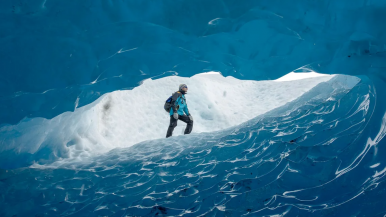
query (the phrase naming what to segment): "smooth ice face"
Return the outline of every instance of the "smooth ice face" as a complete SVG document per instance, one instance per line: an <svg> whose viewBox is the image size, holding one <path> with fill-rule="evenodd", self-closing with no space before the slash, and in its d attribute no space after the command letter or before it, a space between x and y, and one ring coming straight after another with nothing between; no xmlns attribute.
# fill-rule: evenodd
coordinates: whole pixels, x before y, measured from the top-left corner
<svg viewBox="0 0 386 217"><path fill-rule="evenodd" d="M329 89L338 84L343 85L345 89L350 89L360 80L356 77L344 76L324 76L287 81L255 81L241 80L231 77L224 77L217 72L200 74L188 78L173 76L154 80L150 79L146 80L138 87L132 90L118 91L106 94L91 104L78 108L73 112L67 112L52 119L37 118L27 119L16 125L11 125L0 128L0 134L3 139L3 145L0 150L0 154L3 158L2 165L9 165L13 167L34 162L48 162L61 158L81 158L103 153L118 147L129 147L140 142L157 139L165 137L170 118L169 114L163 109L164 102L177 88L180 83L188 84L189 89L186 97L189 110L194 118L193 134L218 131L240 124L296 99L317 85L323 83L329 84L324 90L327 94ZM182 135L186 124L179 122L173 133L174 136ZM280 80L286 80L293 77L291 73L288 78L284 77ZM30 157L19 160L24 154ZM16 161L9 156L19 156Z"/></svg>

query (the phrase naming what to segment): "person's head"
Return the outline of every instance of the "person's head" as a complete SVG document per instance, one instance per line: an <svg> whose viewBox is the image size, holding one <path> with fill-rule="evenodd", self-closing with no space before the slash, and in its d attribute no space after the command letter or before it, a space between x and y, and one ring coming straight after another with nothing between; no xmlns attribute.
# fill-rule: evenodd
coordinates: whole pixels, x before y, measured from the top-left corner
<svg viewBox="0 0 386 217"><path fill-rule="evenodd" d="M179 91L183 93L183 94L187 93L188 89L187 85L185 84L180 84L179 87Z"/></svg>

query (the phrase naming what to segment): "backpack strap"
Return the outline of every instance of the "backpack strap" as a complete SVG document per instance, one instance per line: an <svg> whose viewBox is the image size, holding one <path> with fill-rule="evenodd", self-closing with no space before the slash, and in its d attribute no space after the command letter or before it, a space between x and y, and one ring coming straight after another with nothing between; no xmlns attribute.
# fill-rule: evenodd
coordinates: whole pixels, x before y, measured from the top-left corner
<svg viewBox="0 0 386 217"><path fill-rule="evenodd" d="M178 97L182 96L182 93L178 91L174 93L173 92L171 102L172 108L174 112L177 112L177 108L178 109L175 104L176 100L177 102Z"/></svg>

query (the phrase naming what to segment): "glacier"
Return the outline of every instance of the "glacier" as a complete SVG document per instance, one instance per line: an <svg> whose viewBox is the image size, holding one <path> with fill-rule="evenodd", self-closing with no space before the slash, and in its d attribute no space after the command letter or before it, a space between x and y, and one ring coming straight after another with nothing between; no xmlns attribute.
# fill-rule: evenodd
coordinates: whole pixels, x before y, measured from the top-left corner
<svg viewBox="0 0 386 217"><path fill-rule="evenodd" d="M0 112L0 216L296 216L382 216L386 215L385 198L385 165L386 105L385 101L386 31L383 23L386 17L386 2L381 0L323 1L304 0L292 1L265 0L257 1L211 0L114 1L94 0L74 1L21 0L0 2L0 47ZM127 95L151 84L163 88L149 104L164 101L174 87L166 81L196 81L197 93L204 94L202 75L214 71L222 74L206 76L246 83L269 82L266 95L257 90L248 102L257 106L237 117L229 101L203 114L197 112L197 132L183 137L176 128L176 136L166 139L159 135L149 138L131 124L124 126L134 137L127 137L123 128L115 131L104 141L90 123L96 113L82 111L105 108L100 102L116 97L118 108L141 105L122 100ZM286 81L294 86L275 85L273 81L291 72L315 72L337 76L324 80ZM211 101L219 95L228 96L237 84L233 83L203 100ZM121 117L112 115L106 131L112 130ZM189 96L197 103L199 97L192 92ZM296 94L289 92L289 87L298 87ZM142 118L134 114L126 120ZM258 106L262 100L268 105Z"/></svg>
<svg viewBox="0 0 386 217"><path fill-rule="evenodd" d="M189 78L175 76L162 78L157 80L147 79L139 86L131 90L116 91L105 94L97 100L72 112L66 112L51 119L39 118L24 119L16 125L10 125L0 128L0 134L4 144L0 149L0 167L5 168L13 168L23 166L28 166L34 163L48 163L63 158L75 158L104 153L118 147L129 147L142 141L163 138L169 123L169 117L164 109L159 109L164 104L165 96L170 95L176 84L188 83L190 90L188 97L190 111L195 114L194 133L211 132L225 129L242 123L250 119L280 106L297 98L318 84L329 80L334 76L326 76L289 81L282 81L286 76L276 81L259 81L239 80L232 77L224 77L220 74L215 72L197 74ZM347 77L340 82L348 89L356 84L360 79L353 77ZM182 135L185 127L183 123L176 127L174 135ZM11 158L18 158L21 160L8 160Z"/></svg>

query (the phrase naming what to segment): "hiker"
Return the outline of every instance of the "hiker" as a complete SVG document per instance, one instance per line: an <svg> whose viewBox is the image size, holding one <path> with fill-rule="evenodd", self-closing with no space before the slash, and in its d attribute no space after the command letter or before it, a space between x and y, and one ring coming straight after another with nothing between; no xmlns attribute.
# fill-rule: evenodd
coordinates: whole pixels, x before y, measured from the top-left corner
<svg viewBox="0 0 386 217"><path fill-rule="evenodd" d="M167 104L169 100L170 110L170 123L167 132L166 138L171 137L174 129L177 125L177 121L178 119L186 123L187 123L187 125L185 129L184 134L190 134L192 130L193 126L193 118L189 112L188 108L187 107L185 95L187 92L188 88L186 84L183 84L179 85L179 91L176 92L168 99Z"/></svg>

